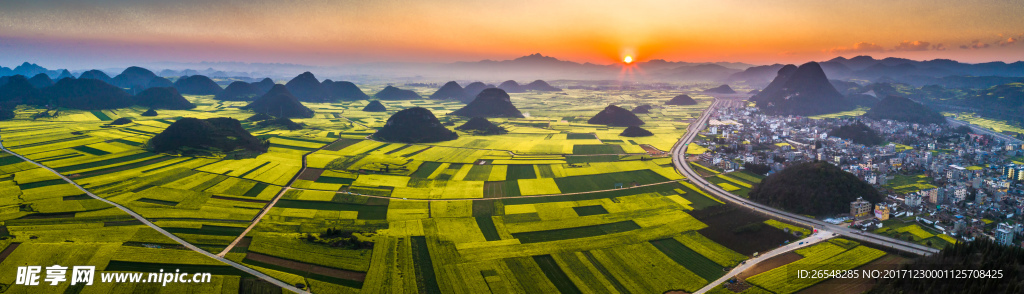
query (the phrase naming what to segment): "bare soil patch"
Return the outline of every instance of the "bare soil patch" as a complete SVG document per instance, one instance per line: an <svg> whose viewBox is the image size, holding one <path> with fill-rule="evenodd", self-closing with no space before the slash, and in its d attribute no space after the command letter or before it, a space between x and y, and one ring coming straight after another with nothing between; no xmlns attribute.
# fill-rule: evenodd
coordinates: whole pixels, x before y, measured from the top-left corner
<svg viewBox="0 0 1024 294"><path fill-rule="evenodd" d="M325 267L281 258L250 252L246 254L245 259L256 261L310 273L342 279L362 282L365 279L366 273L345 270Z"/></svg>
<svg viewBox="0 0 1024 294"><path fill-rule="evenodd" d="M781 245L786 241L794 241L798 238L779 229L763 224L768 218L763 214L731 204L708 207L704 209L690 212L696 218L709 226L698 232L716 242L741 254L749 256L756 252L766 252ZM737 228L746 227L755 227L757 229L741 230Z"/></svg>

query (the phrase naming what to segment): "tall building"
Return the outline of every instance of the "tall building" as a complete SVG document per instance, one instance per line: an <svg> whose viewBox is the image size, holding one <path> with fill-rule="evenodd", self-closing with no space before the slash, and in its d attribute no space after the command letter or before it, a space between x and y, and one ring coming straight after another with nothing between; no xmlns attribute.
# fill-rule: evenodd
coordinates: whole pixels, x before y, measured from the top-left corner
<svg viewBox="0 0 1024 294"><path fill-rule="evenodd" d="M929 203L936 204L940 203L940 199L938 197L938 188L930 188L932 189L927 189L920 192L923 197L926 198Z"/></svg>
<svg viewBox="0 0 1024 294"><path fill-rule="evenodd" d="M1000 223L997 227L995 231L995 241L1000 244L1008 246L1012 244L1014 237L1014 232L1012 227L1004 223Z"/></svg>
<svg viewBox="0 0 1024 294"><path fill-rule="evenodd" d="M912 207L917 207L921 205L922 204L923 192L922 194L918 194L914 193L915 194L909 194L905 196L905 200L904 201L907 206Z"/></svg>
<svg viewBox="0 0 1024 294"><path fill-rule="evenodd" d="M851 211L850 213L855 219L867 216L871 211L871 203L865 200L860 197L855 201L851 203Z"/></svg>

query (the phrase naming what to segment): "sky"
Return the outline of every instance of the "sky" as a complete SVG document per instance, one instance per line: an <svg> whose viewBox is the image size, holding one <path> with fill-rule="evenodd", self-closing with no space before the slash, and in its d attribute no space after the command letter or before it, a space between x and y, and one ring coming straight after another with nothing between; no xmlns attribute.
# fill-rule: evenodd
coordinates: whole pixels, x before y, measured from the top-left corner
<svg viewBox="0 0 1024 294"><path fill-rule="evenodd" d="M965 62L1024 61L1024 6L1018 1L973 0L864 0L856 1L782 0L650 1L544 0L493 1L489 0L401 0L345 1L298 0L249 1L51 0L20 1L0 0L0 66L13 67L25 60L54 68L112 67L151 62L189 62L216 61L301 64L330 66L380 62L444 62L511 59L534 53L572 61L605 64L619 62L627 54L639 61L656 59L697 62L731 61L757 64L790 63L863 55L925 59L946 58Z"/></svg>

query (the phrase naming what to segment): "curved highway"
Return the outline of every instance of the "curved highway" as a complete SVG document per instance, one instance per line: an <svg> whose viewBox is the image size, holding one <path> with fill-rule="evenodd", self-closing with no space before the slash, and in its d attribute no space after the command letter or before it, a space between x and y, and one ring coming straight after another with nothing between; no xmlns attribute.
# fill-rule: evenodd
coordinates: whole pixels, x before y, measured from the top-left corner
<svg viewBox="0 0 1024 294"><path fill-rule="evenodd" d="M695 172L690 165L685 162L685 152L688 146L694 139L703 126L708 120L713 110L719 105L720 101L716 100L704 111L699 119L690 124L685 135L674 145L671 151L674 165L676 169L693 183L708 192L720 198L769 215L775 218L810 227L819 228L836 233L850 239L879 245L901 251L921 255L929 255L939 253L938 249L918 244L873 234L835 225L800 215L773 208L747 199L728 192L705 179Z"/></svg>
<svg viewBox="0 0 1024 294"><path fill-rule="evenodd" d="M969 127L976 132L990 135L996 138L1004 141L1008 143L1017 144L1024 143L1024 141L1002 133L997 132L993 130L987 129L979 126L973 125L965 121L955 119L950 117L946 117L947 122L952 125L965 125Z"/></svg>

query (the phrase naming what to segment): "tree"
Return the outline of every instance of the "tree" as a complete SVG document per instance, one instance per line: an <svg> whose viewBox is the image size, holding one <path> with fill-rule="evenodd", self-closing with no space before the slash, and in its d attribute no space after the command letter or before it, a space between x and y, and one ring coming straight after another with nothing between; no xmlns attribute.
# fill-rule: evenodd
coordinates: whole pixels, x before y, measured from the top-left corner
<svg viewBox="0 0 1024 294"><path fill-rule="evenodd" d="M743 164L743 168L753 173L761 175L765 175L772 170L769 166L763 164L749 163L749 162Z"/></svg>

